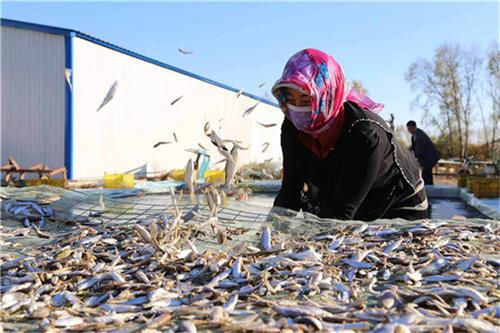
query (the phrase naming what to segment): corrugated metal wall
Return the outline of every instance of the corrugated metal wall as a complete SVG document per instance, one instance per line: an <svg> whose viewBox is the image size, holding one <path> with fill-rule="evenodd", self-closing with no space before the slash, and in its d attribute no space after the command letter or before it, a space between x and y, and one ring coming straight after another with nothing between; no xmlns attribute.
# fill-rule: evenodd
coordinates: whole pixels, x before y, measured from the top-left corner
<svg viewBox="0 0 500 333"><path fill-rule="evenodd" d="M210 149L213 164L221 158L203 132L203 125L207 121L225 138L240 140L247 146L251 144L251 149L241 152L241 162L260 161L272 157L280 160L279 134L283 115L279 109L261 102L250 117L241 118L243 111L257 102L243 95L237 98L233 92L132 57L79 38L74 38L73 60L74 112L73 161L75 178L101 177L104 172L123 172L134 170L151 172L168 170L185 166L187 159L194 155L185 152L185 148L197 148L199 143ZM118 84L114 98L98 112L97 110L115 80ZM174 130L180 142L153 149L153 145L158 141L173 141ZM265 129L256 125L255 121L266 123L279 123L276 127ZM266 153L261 153L263 142L273 142ZM170 102L182 95L184 97L172 106Z"/></svg>
<svg viewBox="0 0 500 333"><path fill-rule="evenodd" d="M65 80L64 76L65 60L65 52L64 37L56 35L8 27L1 27L1 151L2 165L6 163L8 156L12 156L24 167L41 162L55 168L64 166L64 133L65 111Z"/></svg>

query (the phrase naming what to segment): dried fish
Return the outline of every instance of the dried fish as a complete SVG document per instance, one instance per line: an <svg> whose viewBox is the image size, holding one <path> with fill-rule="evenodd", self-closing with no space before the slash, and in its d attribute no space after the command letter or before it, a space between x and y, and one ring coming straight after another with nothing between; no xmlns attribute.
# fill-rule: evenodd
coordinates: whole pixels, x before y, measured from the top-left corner
<svg viewBox="0 0 500 333"><path fill-rule="evenodd" d="M117 88L118 84L118 81L115 81L111 86L108 91L106 95L100 105L97 109L97 111L99 111L112 100L116 93Z"/></svg>
<svg viewBox="0 0 500 333"><path fill-rule="evenodd" d="M224 168L225 173L224 188L229 189L232 183L237 170L238 156L238 148L235 144L231 150L230 155L231 158L226 160L225 170Z"/></svg>
<svg viewBox="0 0 500 333"><path fill-rule="evenodd" d="M259 122L256 123L258 124L265 128L269 128L273 127L277 125L277 123L272 123L266 124Z"/></svg>
<svg viewBox="0 0 500 333"><path fill-rule="evenodd" d="M194 166L192 159L190 158L187 163L186 167L185 178L184 180L188 188L190 194L194 194L194 185L195 181Z"/></svg>
<svg viewBox="0 0 500 333"><path fill-rule="evenodd" d="M256 226L246 228L238 224L225 223L219 190L211 184L204 188L212 215L198 208L191 215L183 213L173 190L172 207L168 213L133 224L113 224L76 228L63 237L54 237L50 244L26 249L27 256L0 253L2 325L16 332L36 321L38 325L31 330L92 331L123 331L133 321L133 330L195 332L199 330L286 332L317 331L352 332L356 331L393 332L463 331L496 332L500 315L497 248L500 230L494 220L488 226L462 221L446 224L439 221L423 221L407 225L371 224L348 225L341 223L328 225L328 232L317 235L295 231L283 218L263 225L260 234L255 235ZM51 220L49 207L8 200L2 203L2 211L15 216L20 226L27 217L33 227L41 217ZM305 229L316 230L317 225L311 224ZM103 201L102 210L109 210Z"/></svg>
<svg viewBox="0 0 500 333"><path fill-rule="evenodd" d="M271 232L269 228L269 227L266 226L262 231L261 243L263 251L271 251L272 248L271 243Z"/></svg>
<svg viewBox="0 0 500 333"><path fill-rule="evenodd" d="M190 51L180 48L178 48L178 51L183 54L186 55L190 55L194 53L195 52Z"/></svg>
<svg viewBox="0 0 500 333"><path fill-rule="evenodd" d="M171 106L178 102L178 101L185 96L182 95L178 97L173 100L170 104Z"/></svg>
<svg viewBox="0 0 500 333"><path fill-rule="evenodd" d="M154 146L153 144L153 148L156 148L160 146L161 145L171 144L173 142L167 141L161 141L157 142Z"/></svg>
<svg viewBox="0 0 500 333"><path fill-rule="evenodd" d="M246 109L243 114L242 116L243 118L250 115L255 109L259 104L259 102L256 103L252 106Z"/></svg>
<svg viewBox="0 0 500 333"><path fill-rule="evenodd" d="M233 312L238 301L238 293L233 293L233 294L230 298L226 304L224 304L223 309L227 311L229 313Z"/></svg>

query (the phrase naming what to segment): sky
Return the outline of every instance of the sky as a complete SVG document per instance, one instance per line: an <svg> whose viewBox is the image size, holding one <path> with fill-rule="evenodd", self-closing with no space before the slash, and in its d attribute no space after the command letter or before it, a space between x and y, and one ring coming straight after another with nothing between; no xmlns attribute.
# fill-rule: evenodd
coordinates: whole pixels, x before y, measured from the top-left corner
<svg viewBox="0 0 500 333"><path fill-rule="evenodd" d="M316 3L296 2L64 2L3 2L1 17L74 29L142 54L256 95L271 98L270 87L279 77L288 58L301 49L312 47L330 53L341 65L347 78L360 80L373 100L386 104L381 115L388 119L391 112L396 116L396 124L404 124L411 119L421 122L424 112L410 105L415 96L404 76L411 63L422 58L431 59L436 48L444 43L459 43L467 48L474 45L484 50L493 41L499 38L499 5L495 2L320 2ZM193 55L182 55L177 48L193 51ZM264 82L268 83L261 88L257 87Z"/></svg>

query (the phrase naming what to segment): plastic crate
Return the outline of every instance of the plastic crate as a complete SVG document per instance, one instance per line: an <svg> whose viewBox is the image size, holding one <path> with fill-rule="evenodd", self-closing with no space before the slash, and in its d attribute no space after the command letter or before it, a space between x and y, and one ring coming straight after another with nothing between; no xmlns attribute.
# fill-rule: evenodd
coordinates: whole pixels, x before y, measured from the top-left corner
<svg viewBox="0 0 500 333"><path fill-rule="evenodd" d="M173 179L179 181L184 181L185 179L185 175L186 171L183 169L175 169L171 171L170 176Z"/></svg>
<svg viewBox="0 0 500 333"><path fill-rule="evenodd" d="M204 176L205 182L214 183L224 183L225 172L222 170L209 170L204 173ZM184 169L175 169L171 171L170 176L173 179L179 181L184 181L185 179L185 173L186 173Z"/></svg>
<svg viewBox="0 0 500 333"><path fill-rule="evenodd" d="M65 188L69 182L65 179L25 179L24 182L27 186L31 186L48 185L52 186Z"/></svg>
<svg viewBox="0 0 500 333"><path fill-rule="evenodd" d="M218 183L223 184L225 180L225 171L223 170L209 170L204 173L205 182L210 183Z"/></svg>
<svg viewBox="0 0 500 333"><path fill-rule="evenodd" d="M106 188L134 188L135 181L134 180L134 175L132 174L105 174L104 177L103 187Z"/></svg>
<svg viewBox="0 0 500 333"><path fill-rule="evenodd" d="M476 177L474 176L467 176L466 181L466 183L467 191L471 193L473 192L473 182Z"/></svg>
<svg viewBox="0 0 500 333"><path fill-rule="evenodd" d="M499 184L500 184L500 177L480 177L473 179L472 186L472 191L476 197L481 198L494 198L499 197L500 188Z"/></svg>

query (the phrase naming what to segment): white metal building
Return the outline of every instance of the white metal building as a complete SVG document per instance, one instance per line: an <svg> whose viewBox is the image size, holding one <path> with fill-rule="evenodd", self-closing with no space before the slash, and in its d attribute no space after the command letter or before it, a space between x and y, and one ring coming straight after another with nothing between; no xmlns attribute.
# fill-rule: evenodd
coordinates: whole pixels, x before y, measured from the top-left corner
<svg viewBox="0 0 500 333"><path fill-rule="evenodd" d="M184 167L188 158L194 156L184 149L198 147L199 142L209 150L213 163L221 158L202 130L207 120L221 137L243 141L251 149L240 151L240 163L257 162L270 158L281 159L279 140L280 126L283 116L277 104L247 93L235 97L238 90L133 52L77 31L17 21L1 19L1 156L3 165L9 156L13 156L23 167L42 162L52 167L66 166L69 179L101 177L105 173L138 171L150 173ZM117 82L113 98L97 112L99 107L115 82ZM174 130L180 143L164 145L154 149L153 145L159 141L173 141ZM252 115L242 118L243 111L259 102ZM279 124L265 129L256 122ZM262 145L266 142L272 143L267 151L262 154ZM180 96L184 96L173 105L170 103Z"/></svg>

